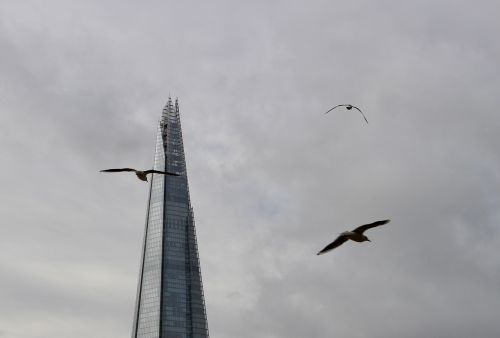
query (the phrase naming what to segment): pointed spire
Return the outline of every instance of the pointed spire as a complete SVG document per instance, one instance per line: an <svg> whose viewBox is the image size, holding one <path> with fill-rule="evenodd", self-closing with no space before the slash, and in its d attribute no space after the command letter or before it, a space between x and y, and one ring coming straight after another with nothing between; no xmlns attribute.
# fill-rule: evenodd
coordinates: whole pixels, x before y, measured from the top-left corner
<svg viewBox="0 0 500 338"><path fill-rule="evenodd" d="M163 113L162 115L163 117L167 117L169 112L170 112L172 105L172 100L169 92L169 96L167 101L163 109Z"/></svg>

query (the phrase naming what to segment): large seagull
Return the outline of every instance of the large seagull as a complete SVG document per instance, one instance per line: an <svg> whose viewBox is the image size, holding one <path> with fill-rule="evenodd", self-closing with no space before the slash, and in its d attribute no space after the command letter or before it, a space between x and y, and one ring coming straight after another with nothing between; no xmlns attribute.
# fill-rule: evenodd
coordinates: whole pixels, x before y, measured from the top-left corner
<svg viewBox="0 0 500 338"><path fill-rule="evenodd" d="M326 112L324 113L326 114L334 109L338 107L342 107L342 106L346 107L347 110L351 110L353 108L359 111L362 115L366 122L368 123L367 119L364 114L358 107L348 104L339 104L330 109Z"/></svg>
<svg viewBox="0 0 500 338"><path fill-rule="evenodd" d="M358 227L351 231L346 231L341 233L333 242L329 244L319 252L316 255L320 255L328 252L338 247L347 241L352 240L358 242L371 241L363 234L366 230L386 224L391 220L382 220L378 221L368 224L362 225Z"/></svg>
<svg viewBox="0 0 500 338"><path fill-rule="evenodd" d="M107 169L99 171L101 172L135 172L135 173L140 180L148 182L147 181L147 175L152 173L168 175L173 176L180 176L180 174L163 171L155 170L153 169L142 171L131 168L119 168L115 169Z"/></svg>

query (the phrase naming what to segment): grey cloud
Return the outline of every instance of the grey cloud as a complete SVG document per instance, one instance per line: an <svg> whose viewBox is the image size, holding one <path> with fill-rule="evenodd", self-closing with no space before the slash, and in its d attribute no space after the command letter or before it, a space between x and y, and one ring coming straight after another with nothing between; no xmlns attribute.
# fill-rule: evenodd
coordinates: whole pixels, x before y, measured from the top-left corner
<svg viewBox="0 0 500 338"><path fill-rule="evenodd" d="M104 176L97 170L116 165L151 167L158 118L169 93L179 97L191 192L196 220L210 331L213 337L398 337L403 333L409 337L498 337L495 315L500 312L497 282L500 276L498 214L500 183L498 92L500 79L495 71L500 48L496 35L498 4L486 0L473 5L465 2L339 2L315 1L306 6L300 1L255 2L243 6L225 0L206 3L182 2L48 2L0 3L0 148L2 153L0 207L3 221L0 226L0 337L116 337L129 336L136 286L148 186L127 175ZM352 243L318 259L314 254L340 231L385 217L393 222L371 233L372 244ZM371 122L367 126L358 115L340 110L325 116L323 112L336 103L359 104Z"/></svg>

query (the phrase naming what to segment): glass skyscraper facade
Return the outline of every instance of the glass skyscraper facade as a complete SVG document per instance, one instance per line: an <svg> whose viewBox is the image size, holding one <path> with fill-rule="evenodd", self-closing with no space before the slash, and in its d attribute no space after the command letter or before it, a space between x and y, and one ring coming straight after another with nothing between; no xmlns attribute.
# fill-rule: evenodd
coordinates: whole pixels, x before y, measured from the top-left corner
<svg viewBox="0 0 500 338"><path fill-rule="evenodd" d="M147 211L145 231L134 319L132 338L205 338L209 336L204 300L193 213L190 200L178 102L173 103L170 97L161 115L158 128L154 164L154 169L178 173L180 176L153 174L150 180L150 191Z"/></svg>

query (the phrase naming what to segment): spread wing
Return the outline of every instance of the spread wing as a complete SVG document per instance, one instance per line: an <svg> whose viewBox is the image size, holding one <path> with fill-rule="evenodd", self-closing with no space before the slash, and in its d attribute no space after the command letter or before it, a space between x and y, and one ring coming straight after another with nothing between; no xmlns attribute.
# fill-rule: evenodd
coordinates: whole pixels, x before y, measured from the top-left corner
<svg viewBox="0 0 500 338"><path fill-rule="evenodd" d="M368 123L368 121L366 117L362 111L357 107L355 106L351 106L360 112L367 123Z"/></svg>
<svg viewBox="0 0 500 338"><path fill-rule="evenodd" d="M110 169L100 170L100 172L128 172L132 171L134 172L137 170L130 168L117 168L115 169Z"/></svg>
<svg viewBox="0 0 500 338"><path fill-rule="evenodd" d="M362 225L351 231L359 234L363 234L363 232L369 229L380 226L386 224L390 222L390 220L380 220L382 221L378 221L368 224Z"/></svg>
<svg viewBox="0 0 500 338"><path fill-rule="evenodd" d="M150 170L144 171L145 174L155 173L158 174L162 174L174 176L180 176L180 174L176 173L167 172L165 171L161 171L152 169Z"/></svg>
<svg viewBox="0 0 500 338"><path fill-rule="evenodd" d="M317 255L320 255L332 250L336 248L344 243L348 240L348 237L345 235L339 235L333 242L327 245L327 246L317 253Z"/></svg>
<svg viewBox="0 0 500 338"><path fill-rule="evenodd" d="M326 112L323 114L326 114L336 108L342 106L349 106L346 104L339 104L341 105L337 105L330 109Z"/></svg>

